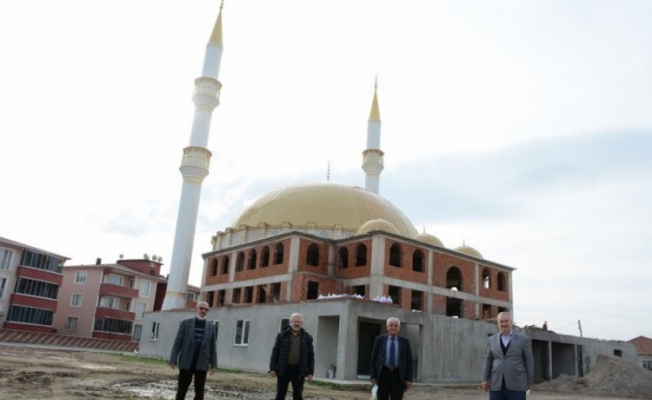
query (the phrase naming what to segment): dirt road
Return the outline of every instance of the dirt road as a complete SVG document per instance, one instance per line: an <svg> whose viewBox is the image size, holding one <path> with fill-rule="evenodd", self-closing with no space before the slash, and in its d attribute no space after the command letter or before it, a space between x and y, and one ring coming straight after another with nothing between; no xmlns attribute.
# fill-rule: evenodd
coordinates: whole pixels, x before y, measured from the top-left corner
<svg viewBox="0 0 652 400"><path fill-rule="evenodd" d="M18 346L5 344L0 347L0 400L23 399L53 399L60 400L93 399L173 399L176 385L176 373L160 360L150 360L135 356L93 352L67 351ZM274 399L275 380L264 374L221 371L208 377L206 399L246 399L251 400ZM343 385L324 380L307 385L304 397L308 400L369 400L369 386L364 382ZM477 387L462 387L420 384L414 387L406 395L405 400L445 399L454 400L486 400L488 396ZM529 399L550 400L621 400L625 398L600 397L537 391L536 387ZM186 397L191 398L191 393Z"/></svg>

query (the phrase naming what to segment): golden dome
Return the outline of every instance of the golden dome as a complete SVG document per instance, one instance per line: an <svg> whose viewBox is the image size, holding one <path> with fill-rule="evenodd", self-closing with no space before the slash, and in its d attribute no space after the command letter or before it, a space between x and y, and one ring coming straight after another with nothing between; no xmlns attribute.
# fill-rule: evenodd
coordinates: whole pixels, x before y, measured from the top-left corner
<svg viewBox="0 0 652 400"><path fill-rule="evenodd" d="M414 239L423 243L429 244L434 246L443 247L445 247L444 246L440 239L439 239L433 235L424 232L415 236Z"/></svg>
<svg viewBox="0 0 652 400"><path fill-rule="evenodd" d="M263 224L270 228L291 226L298 227L310 226L319 229L330 230L334 229L354 233L368 221L382 219L394 227L397 234L411 238L418 233L409 219L395 206L380 196L362 188L331 182L315 182L313 183L303 183L280 187L272 190L258 198L235 218L230 227L235 230L247 227L256 227Z"/></svg>
<svg viewBox="0 0 652 400"><path fill-rule="evenodd" d="M479 251L465 244L453 250L471 256L479 259L483 259L483 257Z"/></svg>
<svg viewBox="0 0 652 400"><path fill-rule="evenodd" d="M376 230L397 234L397 229L394 225L385 220L381 219L375 219L366 222L358 229L357 234L359 235L367 233Z"/></svg>

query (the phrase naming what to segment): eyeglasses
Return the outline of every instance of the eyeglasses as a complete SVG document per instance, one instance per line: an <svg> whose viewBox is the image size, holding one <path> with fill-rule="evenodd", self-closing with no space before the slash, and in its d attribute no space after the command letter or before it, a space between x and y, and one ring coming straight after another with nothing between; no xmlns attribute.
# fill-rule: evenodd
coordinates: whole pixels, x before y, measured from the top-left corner
<svg viewBox="0 0 652 400"><path fill-rule="evenodd" d="M204 311L208 311L208 308L204 307L199 307L199 310Z"/></svg>

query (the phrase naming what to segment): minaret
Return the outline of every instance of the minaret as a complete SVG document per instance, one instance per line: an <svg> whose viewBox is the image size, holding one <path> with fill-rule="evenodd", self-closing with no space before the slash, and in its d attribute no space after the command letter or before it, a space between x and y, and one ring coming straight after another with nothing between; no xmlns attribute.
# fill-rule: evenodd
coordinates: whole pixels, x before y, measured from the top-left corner
<svg viewBox="0 0 652 400"><path fill-rule="evenodd" d="M183 179L174 243L166 294L162 306L162 310L186 308L186 294L202 184L204 178L208 175L211 153L207 148L212 112L219 103L219 93L222 85L218 80L219 72L223 50L222 41L222 4L211 35L206 47L203 68L201 76L195 80L195 91L192 99L195 106L195 110L189 146L184 149L180 168Z"/></svg>
<svg viewBox="0 0 652 400"><path fill-rule="evenodd" d="M368 123L367 136L367 148L363 152L363 163L362 168L366 174L365 181L365 188L375 194L379 194L379 176L383 169L383 158L384 154L380 149L380 143L381 123L377 95L377 78L374 87L374 93L371 110Z"/></svg>

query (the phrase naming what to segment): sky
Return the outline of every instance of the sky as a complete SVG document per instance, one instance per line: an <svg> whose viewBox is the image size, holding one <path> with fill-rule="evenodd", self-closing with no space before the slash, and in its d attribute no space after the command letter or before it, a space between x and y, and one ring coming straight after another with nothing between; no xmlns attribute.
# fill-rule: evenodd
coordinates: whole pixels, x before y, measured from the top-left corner
<svg viewBox="0 0 652 400"><path fill-rule="evenodd" d="M235 216L257 197L280 185L326 179L330 167L330 180L364 187L361 165L374 84L377 78L385 168L380 179L380 194L406 213L417 229L437 236L450 249L466 244L480 251L485 259L515 268L513 275L514 320L517 325L543 325L561 333L603 339L628 340L641 335L652 337L650 244L652 235L652 4L648 0L443 1L333 0L328 2L297 0L227 0L224 6L220 105L214 110L208 148L213 152L209 176L204 180L189 283L200 286L203 254L211 250L211 236L229 226ZM69 257L68 266L152 255L163 257L163 274L168 273L182 181L179 167L183 148L188 145L194 108L191 99L195 79L200 75L205 47L219 9L219 1L7 0L0 4L0 236Z"/></svg>

